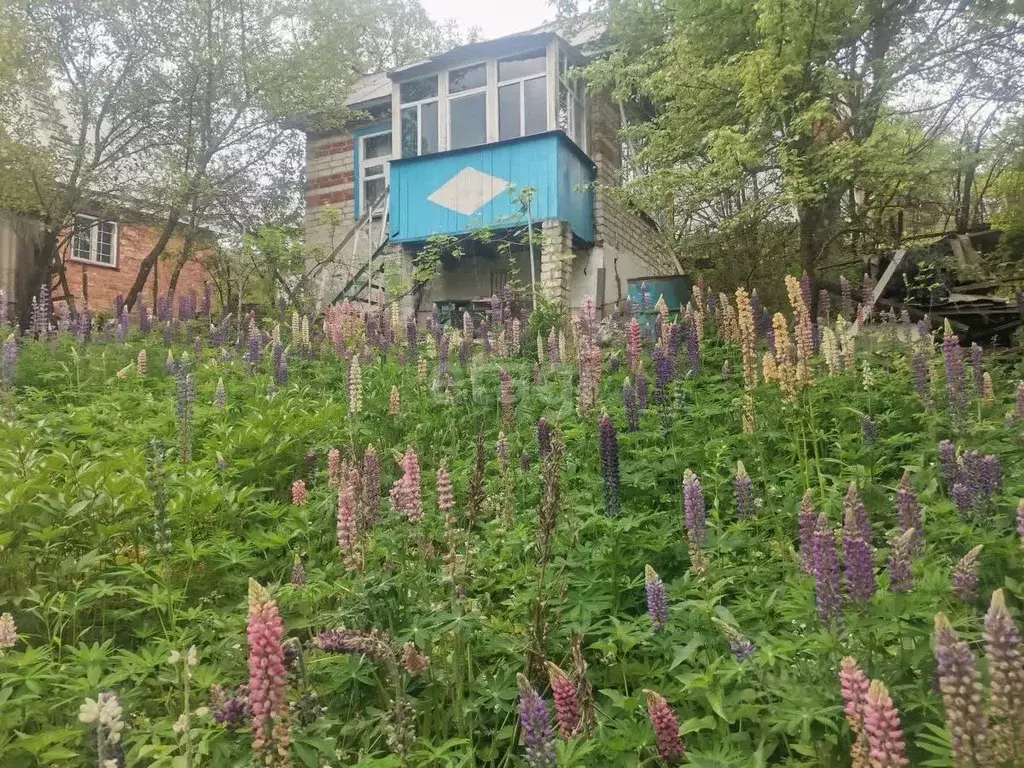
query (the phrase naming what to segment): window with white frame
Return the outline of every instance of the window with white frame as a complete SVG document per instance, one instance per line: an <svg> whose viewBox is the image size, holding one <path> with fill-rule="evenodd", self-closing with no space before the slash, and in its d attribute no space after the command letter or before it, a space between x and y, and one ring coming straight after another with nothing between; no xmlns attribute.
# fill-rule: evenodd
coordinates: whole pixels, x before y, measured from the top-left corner
<svg viewBox="0 0 1024 768"><path fill-rule="evenodd" d="M487 73L485 64L479 64L449 71L448 76L449 149L456 149L484 144L487 139Z"/></svg>
<svg viewBox="0 0 1024 768"><path fill-rule="evenodd" d="M547 129L547 106L546 55L544 51L537 51L498 61L498 107L499 141L542 132Z"/></svg>
<svg viewBox="0 0 1024 768"><path fill-rule="evenodd" d="M438 79L436 75L399 84L400 109L401 151L402 157L410 157L438 152L439 125L438 108Z"/></svg>
<svg viewBox="0 0 1024 768"><path fill-rule="evenodd" d="M392 154L392 134L390 130L360 136L359 155L360 165L359 170L360 198L359 215L370 208L383 194L389 182L389 167Z"/></svg>
<svg viewBox="0 0 1024 768"><path fill-rule="evenodd" d="M86 261L109 266L117 266L117 222L102 220L88 216L80 215L75 217L72 237L72 257L77 260Z"/></svg>
<svg viewBox="0 0 1024 768"><path fill-rule="evenodd" d="M572 75L572 68L566 55L560 51L559 55L558 78L558 100L557 109L558 127L581 148L585 149L584 83L582 79Z"/></svg>

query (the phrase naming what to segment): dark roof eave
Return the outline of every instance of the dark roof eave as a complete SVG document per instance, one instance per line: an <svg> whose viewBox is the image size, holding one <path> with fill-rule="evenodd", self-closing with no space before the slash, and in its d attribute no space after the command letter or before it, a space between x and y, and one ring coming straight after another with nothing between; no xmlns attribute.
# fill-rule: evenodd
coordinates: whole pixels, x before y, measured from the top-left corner
<svg viewBox="0 0 1024 768"><path fill-rule="evenodd" d="M561 39L566 47L572 49L571 45L563 40L560 36L552 32L543 32L508 36L496 39L467 44L450 50L426 60L389 71L388 76L393 80L405 80L419 75L442 70L454 64L521 52L534 46L545 45L552 39Z"/></svg>

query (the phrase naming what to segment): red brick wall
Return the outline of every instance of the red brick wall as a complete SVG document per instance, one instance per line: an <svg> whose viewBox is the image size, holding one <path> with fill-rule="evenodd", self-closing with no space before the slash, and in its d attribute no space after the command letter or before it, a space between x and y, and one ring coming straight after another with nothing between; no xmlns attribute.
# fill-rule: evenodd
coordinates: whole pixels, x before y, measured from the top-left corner
<svg viewBox="0 0 1024 768"><path fill-rule="evenodd" d="M88 305L92 311L109 316L113 314L116 294L126 296L134 282L142 261L156 243L160 233L160 227L141 223L122 223L117 227L117 263L114 267L88 262L79 261L69 257L70 247L65 254L65 269L70 290L78 303L84 302L84 285L87 276ZM182 245L182 236L174 235L168 243L165 252L157 261L150 273L140 298L154 312L157 293L164 296L169 287L171 275ZM194 292L201 303L204 284L210 277L195 254L182 269L175 292L176 297ZM177 298L173 304L177 312Z"/></svg>

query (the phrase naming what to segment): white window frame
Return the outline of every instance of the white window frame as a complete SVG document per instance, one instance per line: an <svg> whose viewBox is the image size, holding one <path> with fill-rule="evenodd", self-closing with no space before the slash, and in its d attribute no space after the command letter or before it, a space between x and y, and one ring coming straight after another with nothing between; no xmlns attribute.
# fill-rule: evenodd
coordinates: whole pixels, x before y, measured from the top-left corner
<svg viewBox="0 0 1024 768"><path fill-rule="evenodd" d="M71 260L83 263L92 264L102 267L117 268L118 262L119 224L115 221L82 214L76 214L72 230L70 256ZM110 255L112 260L108 263L98 260L99 238L100 223L112 225ZM87 258L78 255L78 242L83 222L89 222L89 257Z"/></svg>
<svg viewBox="0 0 1024 768"><path fill-rule="evenodd" d="M397 83L394 90L398 104L397 119L397 125L398 147L396 152L394 131L392 138L392 158L402 157L403 134L402 129L402 114L406 109L415 108L417 120L417 151L415 156L423 156L422 143L423 136L422 131L423 122L422 106L433 103L437 103L437 136L438 146L434 153L444 151L444 146L441 128L443 124L441 112L442 104L441 80L447 85L446 71L445 77L433 76L437 81L437 89L435 95L414 101L406 102L401 102L401 83ZM412 82L428 79L431 75L418 78L414 78L406 82Z"/></svg>
<svg viewBox="0 0 1024 768"><path fill-rule="evenodd" d="M520 137L526 136L525 82L547 77L547 67L542 71L531 75L503 80L498 75L497 86L498 93L502 87L515 84L519 85L519 113ZM512 60L517 56L512 56L497 60L497 67L496 72L500 72L500 65L503 61ZM496 108L499 112L499 123L498 134L500 142L500 97ZM536 52L541 55L537 58L546 58L547 54L546 50L542 49ZM545 111L547 108L548 90L545 89ZM519 55L531 54L530 50ZM547 116L545 112L545 124L547 124Z"/></svg>
<svg viewBox="0 0 1024 768"><path fill-rule="evenodd" d="M568 56L560 47L557 51L557 81L555 91L555 111L556 127L560 129L585 152L587 151L587 112L586 89L582 90L580 94L575 91L581 79L571 80L565 76L570 69ZM558 121L561 89L564 85L568 96L567 105L569 116L569 125L573 130L564 130ZM576 113L575 104L579 101L579 112L581 119L581 124L576 127L574 117Z"/></svg>
<svg viewBox="0 0 1024 768"><path fill-rule="evenodd" d="M394 136L391 127L372 133L359 136L359 161L358 178L360 197L359 209L357 213L357 218L362 216L368 205L372 205L373 201L367 199L365 183L368 179L366 172L367 160L372 165L383 164L383 175L373 175L368 178L374 179L383 177L386 188L390 183L390 162L395 155ZM365 140L386 134L391 135L392 143L392 150L390 154L371 158L367 158Z"/></svg>
<svg viewBox="0 0 1024 768"><path fill-rule="evenodd" d="M490 117L490 98L488 85L491 77L487 60L468 64L445 70L443 78L448 92L446 109L447 140L445 150L457 149L452 144L451 104L460 99L477 95L484 94L484 143L457 148L464 149L489 143L490 131L489 121ZM450 73L466 69L470 69L483 66L485 75L484 85L454 93L450 92Z"/></svg>

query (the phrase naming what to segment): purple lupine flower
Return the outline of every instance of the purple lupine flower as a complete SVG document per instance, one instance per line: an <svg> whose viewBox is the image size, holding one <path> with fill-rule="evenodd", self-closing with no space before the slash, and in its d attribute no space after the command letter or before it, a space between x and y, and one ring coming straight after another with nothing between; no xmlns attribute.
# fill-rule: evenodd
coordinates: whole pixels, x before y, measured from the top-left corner
<svg viewBox="0 0 1024 768"><path fill-rule="evenodd" d="M632 385L628 376L623 380L622 395L623 404L627 419L628 431L633 432L637 431L639 424L639 413L635 390Z"/></svg>
<svg viewBox="0 0 1024 768"><path fill-rule="evenodd" d="M646 410L649 404L648 389L648 379L646 373L641 370L636 373L636 392L637 404L640 411Z"/></svg>
<svg viewBox="0 0 1024 768"><path fill-rule="evenodd" d="M654 395L654 402L660 405L664 405L667 399L666 394L668 384L672 377L672 370L670 361L667 352L663 346L659 343L654 349L652 355L654 367L655 380Z"/></svg>
<svg viewBox="0 0 1024 768"><path fill-rule="evenodd" d="M645 587L648 611L654 632L659 632L668 624L669 618L666 587L655 570L648 563L645 567Z"/></svg>
<svg viewBox="0 0 1024 768"><path fill-rule="evenodd" d="M202 315L208 318L212 316L213 285L208 281L204 283L202 309Z"/></svg>
<svg viewBox="0 0 1024 768"><path fill-rule="evenodd" d="M986 455L981 458L980 475L980 489L985 498L987 499L1001 491L1003 486L1003 476L1001 464L999 458L994 455Z"/></svg>
<svg viewBox="0 0 1024 768"><path fill-rule="evenodd" d="M700 479L688 468L684 473L684 484L683 482L685 522L688 536L689 544L697 549L703 549L706 539L706 510L704 496Z"/></svg>
<svg viewBox="0 0 1024 768"><path fill-rule="evenodd" d="M618 515L620 508L620 476L617 438L614 427L607 412L603 412L599 423L602 469L604 480L605 502L605 514L613 517Z"/></svg>
<svg viewBox="0 0 1024 768"><path fill-rule="evenodd" d="M684 340L684 327L677 322L672 322L669 327L668 348L668 353L669 361L672 371L676 371L679 358Z"/></svg>
<svg viewBox="0 0 1024 768"><path fill-rule="evenodd" d="M537 427L537 437L540 455L542 459L549 455L552 448L551 429L546 417L542 417L538 420Z"/></svg>
<svg viewBox="0 0 1024 768"><path fill-rule="evenodd" d="M972 602L978 598L978 572L980 556L983 546L979 545L972 549L957 562L952 577L952 583L955 593L959 599L965 602Z"/></svg>
<svg viewBox="0 0 1024 768"><path fill-rule="evenodd" d="M464 369L468 366L470 360L471 350L471 339L468 337L463 337L460 343L458 355L459 366Z"/></svg>
<svg viewBox="0 0 1024 768"><path fill-rule="evenodd" d="M1022 653L1022 637L1017 627L1007 611L1003 589L993 591L989 610L985 619L986 658L990 683L990 715L993 719L990 735L990 748L993 761L1000 765L1019 765L1023 762L1021 753L1024 746L1021 741L1019 732L1020 724L1024 716L1024 674L1021 669Z"/></svg>
<svg viewBox="0 0 1024 768"><path fill-rule="evenodd" d="M275 381L278 386L287 386L289 374L288 369L288 361L283 349L282 345L278 343L274 345L273 352L273 361Z"/></svg>
<svg viewBox="0 0 1024 768"><path fill-rule="evenodd" d="M866 445L872 445L877 441L878 431L877 425L870 417L865 414L859 416L863 440Z"/></svg>
<svg viewBox="0 0 1024 768"><path fill-rule="evenodd" d="M951 419L955 421L964 416L966 409L966 399L963 356L958 337L951 333L946 333L942 345L946 377L947 394Z"/></svg>
<svg viewBox="0 0 1024 768"><path fill-rule="evenodd" d="M515 423L515 398L512 380L509 372L504 368L499 368L499 403L503 422L509 426Z"/></svg>
<svg viewBox="0 0 1024 768"><path fill-rule="evenodd" d="M844 524L846 534L852 538L860 537L870 545L872 539L872 530L868 514L855 483L851 482L844 500Z"/></svg>
<svg viewBox="0 0 1024 768"><path fill-rule="evenodd" d="M521 454L520 461L520 465L521 471L525 474L529 473L531 469L531 457L527 451L523 450Z"/></svg>
<svg viewBox="0 0 1024 768"><path fill-rule="evenodd" d="M699 333L697 326L697 319L692 317L687 321L687 364L692 376L696 376L700 374L701 370L701 353Z"/></svg>
<svg viewBox="0 0 1024 768"><path fill-rule="evenodd" d="M843 608L842 584L835 538L826 515L822 513L818 517L815 528L812 567L815 581L817 608L822 625L827 627L836 623L841 619Z"/></svg>
<svg viewBox="0 0 1024 768"><path fill-rule="evenodd" d="M969 486L958 482L953 485L951 496L962 520L966 520L974 501L974 495Z"/></svg>
<svg viewBox="0 0 1024 768"><path fill-rule="evenodd" d="M976 397L981 398L983 390L983 349L976 342L972 342L970 350L971 354L971 361Z"/></svg>
<svg viewBox="0 0 1024 768"><path fill-rule="evenodd" d="M1017 530L1020 548L1024 550L1024 499L1021 499L1018 503L1016 516L1017 522Z"/></svg>
<svg viewBox="0 0 1024 768"><path fill-rule="evenodd" d="M800 289L801 297L805 306L809 312L812 305L812 289L810 277L808 273L804 271L800 280Z"/></svg>
<svg viewBox="0 0 1024 768"><path fill-rule="evenodd" d="M947 491L951 492L954 485L961 481L960 463L957 454L957 448L951 441L943 440L938 444L938 453L941 472L946 484Z"/></svg>
<svg viewBox="0 0 1024 768"><path fill-rule="evenodd" d="M417 361L418 350L416 321L414 317L410 317L407 321L406 326L407 341L408 347L409 360L413 362Z"/></svg>
<svg viewBox="0 0 1024 768"><path fill-rule="evenodd" d="M17 339L15 333L11 333L3 343L0 364L0 376L5 386L9 387L12 385L17 369L17 364L19 348Z"/></svg>
<svg viewBox="0 0 1024 768"><path fill-rule="evenodd" d="M864 538L856 507L847 504L845 514L844 537L843 548L844 546L845 574L848 592L853 601L869 601L875 593L877 587L874 566L874 551L869 541Z"/></svg>
<svg viewBox="0 0 1024 768"><path fill-rule="evenodd" d="M935 651L939 689L943 696L947 729L952 737L953 756L956 766L986 766L991 764L988 760L988 723L981 680L970 645L960 640L944 614L940 613L935 616Z"/></svg>
<svg viewBox="0 0 1024 768"><path fill-rule="evenodd" d="M527 761L531 768L556 768L557 758L549 713L546 703L537 693L524 675L518 674L520 720Z"/></svg>
<svg viewBox="0 0 1024 768"><path fill-rule="evenodd" d="M851 285L845 276L840 276L839 281L840 281L841 303L842 311L847 320L851 320L854 316L854 306L852 298Z"/></svg>
<svg viewBox="0 0 1024 768"><path fill-rule="evenodd" d="M818 307L817 316L820 318L824 318L826 322L830 319L831 303L831 297L829 293L826 289L819 289L818 298ZM810 309L810 303L806 304Z"/></svg>
<svg viewBox="0 0 1024 768"><path fill-rule="evenodd" d="M117 319L121 317L125 306L125 301L124 296L120 293L115 294L114 307L114 315Z"/></svg>
<svg viewBox="0 0 1024 768"><path fill-rule="evenodd" d="M547 339L547 351L548 357L552 365L556 366L561 363L561 359L557 335L553 326L549 332Z"/></svg>
<svg viewBox="0 0 1024 768"><path fill-rule="evenodd" d="M740 518L748 518L753 516L754 512L754 506L753 487L751 479L746 471L742 461L738 461L736 471L734 478L734 486L737 508L737 513Z"/></svg>
<svg viewBox="0 0 1024 768"><path fill-rule="evenodd" d="M915 543L914 537L916 529L910 528L894 539L892 543L888 562L889 582L889 591L895 593L904 593L913 589L912 566L912 559Z"/></svg>
<svg viewBox="0 0 1024 768"><path fill-rule="evenodd" d="M734 627L718 618L713 617L712 622L725 636L731 653L733 654L737 661L741 662L745 660L755 653L757 649L754 644Z"/></svg>
<svg viewBox="0 0 1024 768"><path fill-rule="evenodd" d="M806 573L810 574L814 573L814 560L815 532L818 520L818 515L813 506L813 495L811 489L806 489L803 495L799 511L800 551L802 570Z"/></svg>
<svg viewBox="0 0 1024 768"><path fill-rule="evenodd" d="M496 327L502 323L503 315L502 306L502 302L496 295L492 295L490 298L491 325Z"/></svg>
<svg viewBox="0 0 1024 768"><path fill-rule="evenodd" d="M972 450L964 452L960 460L960 482L971 491L972 498L977 499L983 494L983 465L984 457L980 452Z"/></svg>
<svg viewBox="0 0 1024 768"><path fill-rule="evenodd" d="M909 469L902 476L897 490L896 503L900 529L904 533L911 529L914 529L913 542L913 552L920 554L923 550L924 542L921 513L921 507L917 495L913 489Z"/></svg>
<svg viewBox="0 0 1024 768"><path fill-rule="evenodd" d="M913 378L915 391L918 396L927 410L930 410L933 405L930 392L929 381L929 372L927 359L923 353L919 352L913 354L910 360L911 370Z"/></svg>
<svg viewBox="0 0 1024 768"><path fill-rule="evenodd" d="M262 340L260 334L254 332L250 332L248 340L248 353L246 362L248 363L250 373L255 373L259 366L262 356Z"/></svg>

